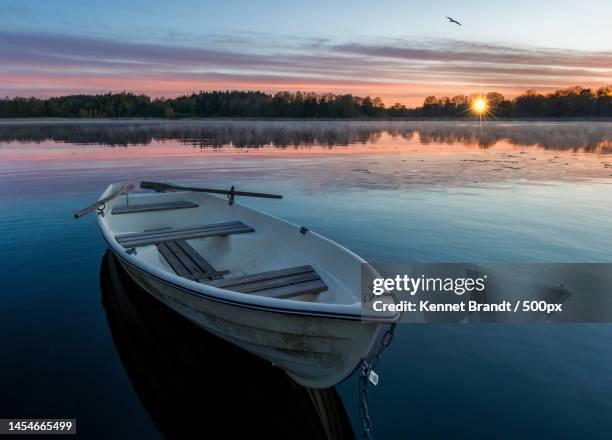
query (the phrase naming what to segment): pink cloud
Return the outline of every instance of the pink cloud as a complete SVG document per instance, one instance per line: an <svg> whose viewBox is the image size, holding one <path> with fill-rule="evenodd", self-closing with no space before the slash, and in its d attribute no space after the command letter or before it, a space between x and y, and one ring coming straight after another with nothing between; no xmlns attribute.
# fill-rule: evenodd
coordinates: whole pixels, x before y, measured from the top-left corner
<svg viewBox="0 0 612 440"><path fill-rule="evenodd" d="M317 41L290 47L282 42L266 50L249 48L246 42L243 50L227 49L221 44L214 48L135 43L60 35L19 34L0 32L0 95L17 96L53 96L77 93L101 93L124 90L156 96L174 96L199 90L224 89L258 90L274 92L283 90L325 92L380 96L388 105L397 101L410 105L420 104L426 95L450 95L494 89L511 96L527 88L533 88L545 91L574 85L599 86L612 83L612 52L587 52L529 48L513 48L497 45L448 41L418 42L402 41L391 44L335 44Z"/></svg>

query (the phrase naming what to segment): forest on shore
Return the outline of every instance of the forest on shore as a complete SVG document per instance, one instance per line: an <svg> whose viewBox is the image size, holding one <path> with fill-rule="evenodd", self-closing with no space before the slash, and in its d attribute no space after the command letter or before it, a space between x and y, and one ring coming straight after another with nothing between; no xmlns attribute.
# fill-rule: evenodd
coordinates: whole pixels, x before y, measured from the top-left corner
<svg viewBox="0 0 612 440"><path fill-rule="evenodd" d="M486 98L487 104L486 117L495 118L549 118L612 117L612 86L594 89L576 86L545 94L529 90L511 99L507 99L500 93L492 92L477 96L458 95L451 97L428 96L420 107L410 108L398 103L387 107L379 97L359 97L351 95L321 94L305 92L280 92L273 94L255 91L203 91L174 98L157 98L125 92L94 95L74 95L48 98L18 97L0 99L0 118L39 118L50 117L73 118L192 118L215 117L280 118L419 118L460 118L473 117L471 110L473 100Z"/></svg>

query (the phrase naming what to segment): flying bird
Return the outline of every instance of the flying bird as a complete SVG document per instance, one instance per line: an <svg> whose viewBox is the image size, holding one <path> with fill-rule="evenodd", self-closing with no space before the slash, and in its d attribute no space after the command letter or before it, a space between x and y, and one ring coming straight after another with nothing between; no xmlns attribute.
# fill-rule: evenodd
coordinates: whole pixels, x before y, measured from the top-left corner
<svg viewBox="0 0 612 440"><path fill-rule="evenodd" d="M462 26L460 22L450 17L445 17L450 21L448 22L454 23L460 26Z"/></svg>

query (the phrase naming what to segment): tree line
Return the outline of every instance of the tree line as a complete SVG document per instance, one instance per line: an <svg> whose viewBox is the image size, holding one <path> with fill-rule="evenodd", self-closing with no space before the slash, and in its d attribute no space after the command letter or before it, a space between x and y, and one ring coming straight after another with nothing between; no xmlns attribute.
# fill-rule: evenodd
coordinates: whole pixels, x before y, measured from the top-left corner
<svg viewBox="0 0 612 440"><path fill-rule="evenodd" d="M217 117L328 118L377 118L400 117L458 118L471 116L471 105L476 96L459 95L452 97L427 97L421 107L409 108L399 103L387 107L379 97L359 97L351 95L322 94L298 92L281 92L273 94L250 91L203 91L174 98L155 98L126 92L97 95L73 95L43 99L17 97L0 99L0 118L41 117L84 118L158 118ZM490 117L612 117L612 86L602 87L597 90L576 86L546 94L542 94L529 90L512 99L506 99L501 93L491 92L486 94Z"/></svg>
<svg viewBox="0 0 612 440"><path fill-rule="evenodd" d="M546 94L542 94L532 90L527 90L513 99L506 99L501 93L491 92L478 96L459 95L452 97L446 97L438 98L434 96L430 96L425 99L423 106L419 108L419 115L429 117L459 117L471 114L471 106L474 99L482 98L486 100L488 108L487 116L503 118L520 117L612 117L612 86L602 87L596 90L579 86L575 86Z"/></svg>

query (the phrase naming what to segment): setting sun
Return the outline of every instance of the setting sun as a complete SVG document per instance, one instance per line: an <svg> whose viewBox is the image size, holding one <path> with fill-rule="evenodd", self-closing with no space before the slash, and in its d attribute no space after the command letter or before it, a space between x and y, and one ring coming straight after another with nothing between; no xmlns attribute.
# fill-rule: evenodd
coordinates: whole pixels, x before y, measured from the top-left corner
<svg viewBox="0 0 612 440"><path fill-rule="evenodd" d="M485 98L479 97L474 100L472 104L473 111L478 114L483 114L487 111L488 105L488 104Z"/></svg>

